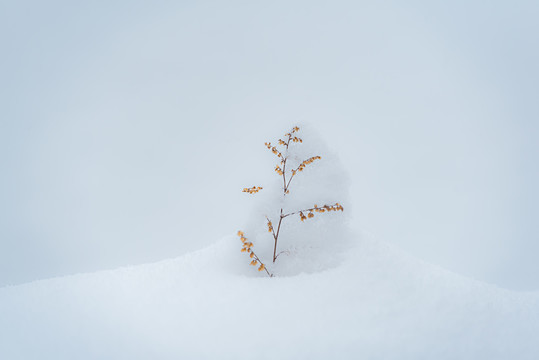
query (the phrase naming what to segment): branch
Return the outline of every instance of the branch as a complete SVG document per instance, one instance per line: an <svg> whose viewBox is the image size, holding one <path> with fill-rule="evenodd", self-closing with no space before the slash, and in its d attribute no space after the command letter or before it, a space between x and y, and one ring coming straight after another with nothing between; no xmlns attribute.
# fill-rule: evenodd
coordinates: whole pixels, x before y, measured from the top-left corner
<svg viewBox="0 0 539 360"><path fill-rule="evenodd" d="M287 150L286 157L282 159L284 160L282 161L283 165L282 175L283 177L283 190L285 196L286 194L288 189L288 185L290 182L289 180L287 185L286 176L286 162L288 159L288 150L290 142L292 138L292 132L288 134L288 139L286 143L283 142L286 147L286 152Z"/></svg>
<svg viewBox="0 0 539 360"><path fill-rule="evenodd" d="M281 152L279 152L275 146L272 146L270 142L265 143L266 147L269 149L281 159L282 169L277 165L275 170L278 174L283 176L283 191L285 196L288 192L288 188L291 180L297 170L292 171L293 174L287 183L286 176L286 163L288 159L288 152L289 146L291 141L296 142L302 142L302 139L296 136L292 135L298 131L299 131L299 127L296 126L288 133L284 135L288 137L287 141L281 140L283 139L278 139L278 145L286 146L286 156L283 156ZM300 164L300 167L304 167L307 160Z"/></svg>
<svg viewBox="0 0 539 360"><path fill-rule="evenodd" d="M343 211L343 206L338 203L333 204L335 205L325 205L319 208L316 204L313 208L310 208L293 212L286 214L282 215L282 218L288 217L288 216L305 212L310 212L314 211L319 212L332 211L336 211L338 210Z"/></svg>
<svg viewBox="0 0 539 360"><path fill-rule="evenodd" d="M289 251L285 250L284 250L280 252L276 255L276 260L278 257L278 256L284 253L288 253L289 255Z"/></svg>
<svg viewBox="0 0 539 360"><path fill-rule="evenodd" d="M256 193L262 189L264 189L261 187L254 186L251 188L245 188L241 191L244 192L246 192L251 194Z"/></svg>
<svg viewBox="0 0 539 360"><path fill-rule="evenodd" d="M286 186L287 190L293 177L299 172L303 171L303 170L306 166L307 165L317 160L322 158L319 156L315 156L313 157L312 157L303 161L297 168L291 171L291 176Z"/></svg>
<svg viewBox="0 0 539 360"><path fill-rule="evenodd" d="M266 267L254 252L255 251L250 250L250 253L252 253L255 260L263 266L263 268L269 277L273 277L273 274L268 271Z"/></svg>
<svg viewBox="0 0 539 360"><path fill-rule="evenodd" d="M275 240L276 237L275 232L273 226L271 225L271 231ZM269 224L272 224L272 223L269 218L269 217L266 216L266 218Z"/></svg>
<svg viewBox="0 0 539 360"><path fill-rule="evenodd" d="M253 243L252 242L248 242L246 237L244 235L243 231L239 230L237 234L240 238L243 244L242 247L241 252L248 252L250 257L250 258L254 258L256 259L251 262L251 265L256 265L257 261L260 265L258 271L265 270L269 277L273 277L273 273L272 275L267 269L265 265L260 259L254 252L251 248L253 247Z"/></svg>

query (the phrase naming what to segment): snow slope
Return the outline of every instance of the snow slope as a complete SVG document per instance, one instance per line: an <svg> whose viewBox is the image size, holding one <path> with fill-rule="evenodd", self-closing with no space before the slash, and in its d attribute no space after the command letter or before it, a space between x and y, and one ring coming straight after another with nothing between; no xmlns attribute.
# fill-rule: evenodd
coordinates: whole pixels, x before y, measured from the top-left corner
<svg viewBox="0 0 539 360"><path fill-rule="evenodd" d="M323 271L271 278L264 277L246 264L245 254L239 254L240 241L232 235L205 249L174 259L146 265L52 279L0 289L0 359L344 359L539 359L539 293L516 293L462 277L415 259L389 246L364 237L356 242L341 258L340 263Z"/></svg>

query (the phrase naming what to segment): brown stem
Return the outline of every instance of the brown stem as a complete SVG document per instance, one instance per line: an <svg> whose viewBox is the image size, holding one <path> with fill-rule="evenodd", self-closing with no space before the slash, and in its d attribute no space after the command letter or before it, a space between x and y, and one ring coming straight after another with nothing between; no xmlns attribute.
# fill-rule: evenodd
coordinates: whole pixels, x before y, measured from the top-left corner
<svg viewBox="0 0 539 360"><path fill-rule="evenodd" d="M289 144L291 140L292 136L292 132L291 134L290 132L288 140L285 146L286 146L286 147L288 151Z"/></svg>
<svg viewBox="0 0 539 360"><path fill-rule="evenodd" d="M292 138L292 133L293 132L289 133L287 142L285 144L287 152L286 157L282 157L283 161L283 167L282 171L283 175L283 191L285 197L288 190L288 187L293 176L292 174L287 184L286 177L286 162L288 158L288 151L290 142ZM283 216L283 209L281 208L279 221L276 234L273 230L274 242L273 262L274 264L277 258L276 252L279 234L282 221L285 216Z"/></svg>
<svg viewBox="0 0 539 360"><path fill-rule="evenodd" d="M277 231L275 235L274 236L274 246L273 259L273 263L275 263L276 259L276 253L278 238L280 230L280 225L281 227L282 220L284 217L282 207L278 225Z"/></svg>
<svg viewBox="0 0 539 360"><path fill-rule="evenodd" d="M289 186L292 179L294 178L295 174L297 174L299 170L299 169L305 161L310 160L308 159L306 160L299 165L298 166L298 167L290 173L292 174L291 177L289 179L288 184L286 186L287 190Z"/></svg>
<svg viewBox="0 0 539 360"><path fill-rule="evenodd" d="M282 251L277 254L276 258L278 258L278 256L284 253L289 253L289 252L285 250L286 251Z"/></svg>
<svg viewBox="0 0 539 360"><path fill-rule="evenodd" d="M276 237L275 232L273 228L273 225L272 228L272 233L274 238ZM270 220L269 217L266 216L267 221L273 224Z"/></svg>
<svg viewBox="0 0 539 360"><path fill-rule="evenodd" d="M290 183L292 179L295 175L293 172L291 176L289 179L288 183L286 185L286 189L288 190Z"/></svg>
<svg viewBox="0 0 539 360"><path fill-rule="evenodd" d="M269 273L269 272L265 266L262 262L254 252L254 251L251 250L251 252L253 255L256 261L262 265L264 265L264 269L268 275L269 277L273 277L273 274Z"/></svg>
<svg viewBox="0 0 539 360"><path fill-rule="evenodd" d="M292 134L290 133L288 137L288 139L286 143L285 144L287 153L285 158L284 156L283 159L283 167L282 171L283 175L283 188L284 194L285 196L288 189L288 185L290 182L289 180L287 185L286 176L286 162L288 158L288 150L290 142L292 138Z"/></svg>
<svg viewBox="0 0 539 360"><path fill-rule="evenodd" d="M282 171L283 177L283 186L284 192L286 195L287 186L285 172L286 168L286 164L287 156L283 161L283 167Z"/></svg>

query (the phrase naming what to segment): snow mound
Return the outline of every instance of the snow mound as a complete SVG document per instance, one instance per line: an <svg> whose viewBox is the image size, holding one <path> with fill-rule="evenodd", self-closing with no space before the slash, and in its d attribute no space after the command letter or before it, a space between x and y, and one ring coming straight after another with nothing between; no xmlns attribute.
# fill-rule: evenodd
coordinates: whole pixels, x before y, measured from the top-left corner
<svg viewBox="0 0 539 360"><path fill-rule="evenodd" d="M328 359L537 359L539 355L539 294L512 292L462 277L410 257L388 246L364 237L343 254L339 264L323 271L284 277L251 277L246 274L256 270L244 264L243 254L238 254L238 238L232 235L205 249L174 259L146 265L52 279L0 289L0 359Z"/></svg>

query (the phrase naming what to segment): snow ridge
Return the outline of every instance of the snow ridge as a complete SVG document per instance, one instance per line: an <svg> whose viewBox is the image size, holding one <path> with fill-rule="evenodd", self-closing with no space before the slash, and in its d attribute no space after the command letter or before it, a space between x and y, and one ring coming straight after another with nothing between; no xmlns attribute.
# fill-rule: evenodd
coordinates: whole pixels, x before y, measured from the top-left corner
<svg viewBox="0 0 539 360"><path fill-rule="evenodd" d="M340 359L416 359L421 358L458 359L534 359L539 355L539 345L536 340L539 329L539 293L517 293L468 279L415 259L387 245L363 236L343 254L339 264L320 271L273 278L246 275L253 269L245 265L238 251L240 241L234 236L230 236L205 249L174 259L138 266L40 281L0 289L0 359L105 359L192 358L203 359L302 358L325 359L331 356Z"/></svg>

